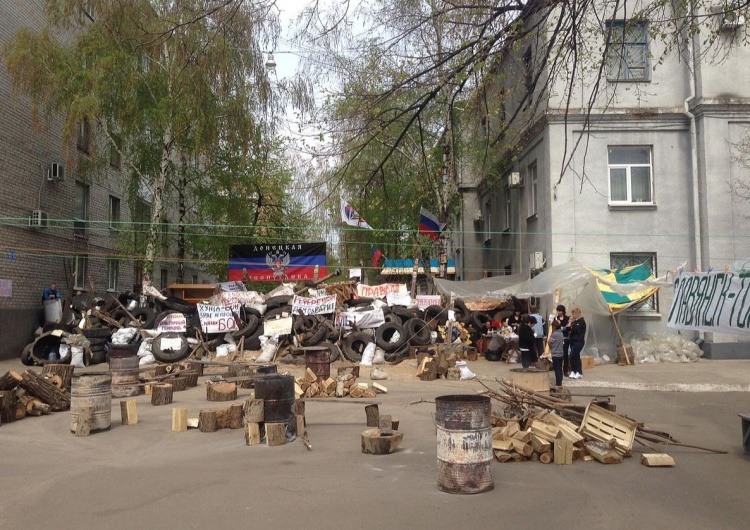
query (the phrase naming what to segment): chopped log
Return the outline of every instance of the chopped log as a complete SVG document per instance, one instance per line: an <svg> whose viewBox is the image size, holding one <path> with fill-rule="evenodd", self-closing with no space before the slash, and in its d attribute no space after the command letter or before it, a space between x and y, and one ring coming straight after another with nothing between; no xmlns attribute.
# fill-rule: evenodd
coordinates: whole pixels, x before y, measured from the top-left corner
<svg viewBox="0 0 750 530"><path fill-rule="evenodd" d="M554 453L553 457L556 464L563 465L572 464L573 448L571 441L566 438L561 434L554 444Z"/></svg>
<svg viewBox="0 0 750 530"><path fill-rule="evenodd" d="M51 406L52 411L60 411L70 409L70 395L58 388L33 370L27 369L21 377L20 386L30 394L38 398Z"/></svg>
<svg viewBox="0 0 750 530"><path fill-rule="evenodd" d="M549 452L552 448L552 444L550 441L540 438L534 434L531 439L532 446L536 452L541 453Z"/></svg>
<svg viewBox="0 0 750 530"><path fill-rule="evenodd" d="M508 438L503 439L493 439L492 446L494 450L497 450L507 452L511 451L513 448L513 444L512 439Z"/></svg>
<svg viewBox="0 0 750 530"><path fill-rule="evenodd" d="M58 375L54 374L45 374L43 371L42 376L52 384L58 388L64 391L62 378Z"/></svg>
<svg viewBox="0 0 750 530"><path fill-rule="evenodd" d="M392 418L392 428L395 432L396 431L399 429L400 421L398 418Z"/></svg>
<svg viewBox="0 0 750 530"><path fill-rule="evenodd" d="M583 460L584 456L588 454L585 447L578 447L574 446L573 449L573 461L579 460Z"/></svg>
<svg viewBox="0 0 750 530"><path fill-rule="evenodd" d="M359 387L355 385L355 386L350 387L350 393L349 395L353 398L358 398L363 397L363 390Z"/></svg>
<svg viewBox="0 0 750 530"><path fill-rule="evenodd" d="M539 457L539 461L544 464L550 464L553 460L553 455L552 451L546 451L548 452L540 453Z"/></svg>
<svg viewBox="0 0 750 530"><path fill-rule="evenodd" d="M93 405L84 405L77 408L78 415L76 423L75 434L76 437L84 437L90 435L92 417L93 415Z"/></svg>
<svg viewBox="0 0 750 530"><path fill-rule="evenodd" d="M306 421L303 415L296 414L295 417L296 429L296 435L302 437L306 435Z"/></svg>
<svg viewBox="0 0 750 530"><path fill-rule="evenodd" d="M379 383L373 382L372 384L372 388L378 392L381 393L387 393L388 391L387 387Z"/></svg>
<svg viewBox="0 0 750 530"><path fill-rule="evenodd" d="M512 460L515 462L522 462L528 460L528 457L527 457L522 454L515 452L511 454Z"/></svg>
<svg viewBox="0 0 750 530"><path fill-rule="evenodd" d="M19 385L21 381L21 376L16 372L11 370L7 372L2 376L0 376L0 391L7 391L15 389Z"/></svg>
<svg viewBox="0 0 750 530"><path fill-rule="evenodd" d="M167 375L171 373L171 371L169 367L170 365L161 364L154 366L154 376L157 377Z"/></svg>
<svg viewBox="0 0 750 530"><path fill-rule="evenodd" d="M393 453L399 446L403 438L403 432L394 432L389 435L381 433L380 429L374 428L363 431L361 438L361 448L363 453L380 455Z"/></svg>
<svg viewBox="0 0 750 530"><path fill-rule="evenodd" d="M675 462L673 458L667 454L663 453L644 453L641 458L641 464L642 464L648 467L670 467L675 466Z"/></svg>
<svg viewBox="0 0 750 530"><path fill-rule="evenodd" d="M532 438L532 434L530 430L525 430L527 431L520 431L515 434L514 434L513 438L519 441L521 441L525 443L530 443Z"/></svg>
<svg viewBox="0 0 750 530"><path fill-rule="evenodd" d="M344 397L346 389L344 385L346 384L342 381L337 381L337 383L336 388L334 393L335 397Z"/></svg>
<svg viewBox="0 0 750 530"><path fill-rule="evenodd" d="M165 383L167 384L158 384L152 385L151 404L155 406L170 404L173 402L173 389L171 384Z"/></svg>
<svg viewBox="0 0 750 530"><path fill-rule="evenodd" d="M392 427L392 419L391 415L380 415L379 420L379 428L382 435L392 435L393 430Z"/></svg>
<svg viewBox="0 0 750 530"><path fill-rule="evenodd" d="M425 381L433 381L437 379L438 373L438 362L428 355L426 353L425 356L418 365L417 376L420 380Z"/></svg>
<svg viewBox="0 0 750 530"><path fill-rule="evenodd" d="M296 399L295 401L294 410L295 414L305 416L305 411L306 407L305 403L306 402L301 399Z"/></svg>
<svg viewBox="0 0 750 530"><path fill-rule="evenodd" d="M172 409L172 432L187 432L187 408L176 407Z"/></svg>
<svg viewBox="0 0 750 530"><path fill-rule="evenodd" d="M570 441L571 445L579 447L583 447L585 443L584 437L579 434L576 430L570 429L566 424L558 426L559 431L559 435L565 438Z"/></svg>
<svg viewBox="0 0 750 530"><path fill-rule="evenodd" d="M286 434L286 423L280 422L265 422L266 438L266 442L268 446L279 446L287 443Z"/></svg>
<svg viewBox="0 0 750 530"><path fill-rule="evenodd" d="M505 428L505 432L508 437L513 437L518 433L520 429L519 422L517 421L512 421L507 424Z"/></svg>
<svg viewBox="0 0 750 530"><path fill-rule="evenodd" d="M27 413L25 405L19 401L15 401L14 408L14 420L12 421L17 421L22 419L26 417Z"/></svg>
<svg viewBox="0 0 750 530"><path fill-rule="evenodd" d="M310 368L306 368L305 374L305 378L307 382L311 384L315 382L317 382L317 376Z"/></svg>
<svg viewBox="0 0 750 530"><path fill-rule="evenodd" d="M183 391L187 390L188 386L188 379L184 377L181 376L173 378L167 379L165 382L172 385L173 392Z"/></svg>
<svg viewBox="0 0 750 530"><path fill-rule="evenodd" d="M153 383L146 383L144 386L144 394L147 395L152 395L153 385Z"/></svg>
<svg viewBox="0 0 750 530"><path fill-rule="evenodd" d="M523 440L519 440L515 439L511 439L514 451L526 457L530 457L533 452L533 447L531 443L522 441Z"/></svg>
<svg viewBox="0 0 750 530"><path fill-rule="evenodd" d="M217 410L202 410L199 412L199 416L198 429L202 432L214 432L218 430L217 419Z"/></svg>
<svg viewBox="0 0 750 530"><path fill-rule="evenodd" d="M501 450L495 450L494 455L497 460L502 463L507 462L513 459L513 455L509 452Z"/></svg>
<svg viewBox="0 0 750 530"><path fill-rule="evenodd" d="M334 393L335 391L337 381L333 379L329 377L329 378L322 382L320 385L323 391L327 393Z"/></svg>
<svg viewBox="0 0 750 530"><path fill-rule="evenodd" d="M10 423L16 420L16 393L12 390L4 390L0 392L0 425L6 423Z"/></svg>
<svg viewBox="0 0 750 530"><path fill-rule="evenodd" d="M356 385L356 378L353 378L353 377L344 381L344 385L345 389L350 389L351 387Z"/></svg>
<svg viewBox="0 0 750 530"><path fill-rule="evenodd" d="M121 400L120 405L121 421L122 425L134 425L138 423L137 402L134 400Z"/></svg>
<svg viewBox="0 0 750 530"><path fill-rule="evenodd" d="M445 379L451 381L459 381L460 379L460 371L458 368L452 367L453 368L448 368L446 373L445 375Z"/></svg>
<svg viewBox="0 0 750 530"><path fill-rule="evenodd" d="M257 445L261 443L261 430L260 423L254 422L248 422L246 425L245 435L246 445L250 446Z"/></svg>
<svg viewBox="0 0 750 530"><path fill-rule="evenodd" d="M379 409L378 405L365 405L366 421L366 425L369 427L379 427Z"/></svg>
<svg viewBox="0 0 750 530"><path fill-rule="evenodd" d="M221 410L217 419L217 424L218 428L241 429L244 425L243 404L237 403L230 405L229 408Z"/></svg>
<svg viewBox="0 0 750 530"><path fill-rule="evenodd" d="M623 459L622 455L617 452L615 439L608 442L591 441L586 442L585 446L590 456L604 464L611 464L622 463Z"/></svg>
<svg viewBox="0 0 750 530"><path fill-rule="evenodd" d="M51 407L37 398L26 394L19 396L19 402L25 406L27 415L34 416L48 415L51 414Z"/></svg>
<svg viewBox="0 0 750 530"><path fill-rule="evenodd" d="M295 391L294 389L295 397L297 399L304 395L304 391L301 386L297 383L295 381Z"/></svg>
<svg viewBox="0 0 750 530"><path fill-rule="evenodd" d="M191 388L196 387L198 383L198 379L199 375L197 371L188 370L190 371L185 371L180 374L187 380L187 387Z"/></svg>
<svg viewBox="0 0 750 530"><path fill-rule="evenodd" d="M533 435L539 439L545 440L549 442L554 442L559 432L559 428L557 426L546 423L537 419L532 422L530 427Z"/></svg>
<svg viewBox="0 0 750 530"><path fill-rule="evenodd" d="M264 421L264 400L260 399L249 399L245 401L244 411L245 421L249 423L260 423Z"/></svg>
<svg viewBox="0 0 750 530"><path fill-rule="evenodd" d="M532 461L539 461L540 457L540 455L538 452L534 451L529 458L531 462Z"/></svg>
<svg viewBox="0 0 750 530"><path fill-rule="evenodd" d="M213 383L209 382L207 385L207 400L212 402L229 401L235 400L237 397L237 387L236 383L225 382Z"/></svg>

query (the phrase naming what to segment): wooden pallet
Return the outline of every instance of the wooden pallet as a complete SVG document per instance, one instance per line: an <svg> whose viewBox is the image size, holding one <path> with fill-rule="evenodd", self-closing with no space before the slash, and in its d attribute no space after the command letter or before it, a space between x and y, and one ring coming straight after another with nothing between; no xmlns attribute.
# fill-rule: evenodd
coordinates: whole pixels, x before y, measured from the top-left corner
<svg viewBox="0 0 750 530"><path fill-rule="evenodd" d="M595 439L604 442L614 439L616 442L618 451L623 453L631 450L635 436L636 429L638 424L634 421L591 403L587 407L579 432L581 434Z"/></svg>

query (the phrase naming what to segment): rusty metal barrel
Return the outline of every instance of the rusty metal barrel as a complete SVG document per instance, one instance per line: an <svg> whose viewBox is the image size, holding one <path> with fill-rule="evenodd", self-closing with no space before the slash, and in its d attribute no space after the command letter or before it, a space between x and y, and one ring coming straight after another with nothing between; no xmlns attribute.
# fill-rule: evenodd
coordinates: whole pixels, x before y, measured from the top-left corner
<svg viewBox="0 0 750 530"><path fill-rule="evenodd" d="M268 423L285 423L287 439L291 440L295 437L296 431L295 410L294 377L290 375L272 374L256 376L255 383L255 399L264 399L264 421Z"/></svg>
<svg viewBox="0 0 750 530"><path fill-rule="evenodd" d="M436 398L437 451L438 489L449 493L462 494L473 494L487 492L494 488L491 470L492 459L491 410L490 398L486 396L470 395L449 395Z"/></svg>
<svg viewBox="0 0 750 530"><path fill-rule="evenodd" d="M110 356L109 362L110 372L111 373L112 397L131 397L139 395L141 391L139 376L139 358L136 354L131 356L115 357Z"/></svg>
<svg viewBox="0 0 750 530"><path fill-rule="evenodd" d="M305 348L305 364L317 377L317 382L321 382L331 377L330 376L330 372L331 358L330 351L327 347L315 346Z"/></svg>
<svg viewBox="0 0 750 530"><path fill-rule="evenodd" d="M91 424L91 431L109 429L111 424L111 382L112 378L110 373L93 373L89 374L73 374L71 382L71 431L75 431L81 408L87 405L91 405L93 409Z"/></svg>

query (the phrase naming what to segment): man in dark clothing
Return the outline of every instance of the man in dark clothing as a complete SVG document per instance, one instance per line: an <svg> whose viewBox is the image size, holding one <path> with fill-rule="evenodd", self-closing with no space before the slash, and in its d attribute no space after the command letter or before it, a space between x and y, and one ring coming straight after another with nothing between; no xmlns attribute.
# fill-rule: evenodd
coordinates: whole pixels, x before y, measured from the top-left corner
<svg viewBox="0 0 750 530"><path fill-rule="evenodd" d="M563 371L565 376L569 376L571 369L570 370L569 353L569 335L570 329L568 325L569 323L569 316L567 315L565 306L561 304L556 307L557 315L555 319L560 325L560 329L562 330L564 339L563 344Z"/></svg>
<svg viewBox="0 0 750 530"><path fill-rule="evenodd" d="M50 284L50 286L45 288L43 292L43 301L52 300L60 300L60 294L57 288L56 282L55 284L54 282Z"/></svg>
<svg viewBox="0 0 750 530"><path fill-rule="evenodd" d="M530 317L526 314L521 316L520 323L517 330L517 333L519 337L518 343L521 354L522 366L524 368L530 368L536 361L536 352L534 332L530 323Z"/></svg>

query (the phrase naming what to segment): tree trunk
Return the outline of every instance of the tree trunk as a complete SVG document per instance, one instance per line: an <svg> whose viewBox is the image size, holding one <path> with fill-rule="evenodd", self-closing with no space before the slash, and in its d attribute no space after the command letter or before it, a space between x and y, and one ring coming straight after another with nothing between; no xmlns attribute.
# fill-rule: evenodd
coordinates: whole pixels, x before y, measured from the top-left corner
<svg viewBox="0 0 750 530"><path fill-rule="evenodd" d="M164 133L162 141L162 150L159 173L154 182L151 190L152 194L150 225L144 264L144 274L153 280L154 264L160 232L160 227L163 215L164 207L164 196L170 170L170 161L172 156L173 146L173 139L171 130L168 126Z"/></svg>
<svg viewBox="0 0 750 530"><path fill-rule="evenodd" d="M178 185L178 222L177 249L177 276L176 283L185 283L184 278L184 273L186 250L185 225L187 212L186 197L187 179L185 173L187 168L187 164L184 156L181 156L181 164L180 177Z"/></svg>
<svg viewBox="0 0 750 530"><path fill-rule="evenodd" d="M15 422L16 416L16 393L12 390L0 390L0 424Z"/></svg>
<svg viewBox="0 0 750 530"><path fill-rule="evenodd" d="M20 386L33 396L37 397L51 406L53 411L60 411L69 409L71 402L70 395L64 392L53 384L32 370L28 369L24 373L20 382Z"/></svg>

